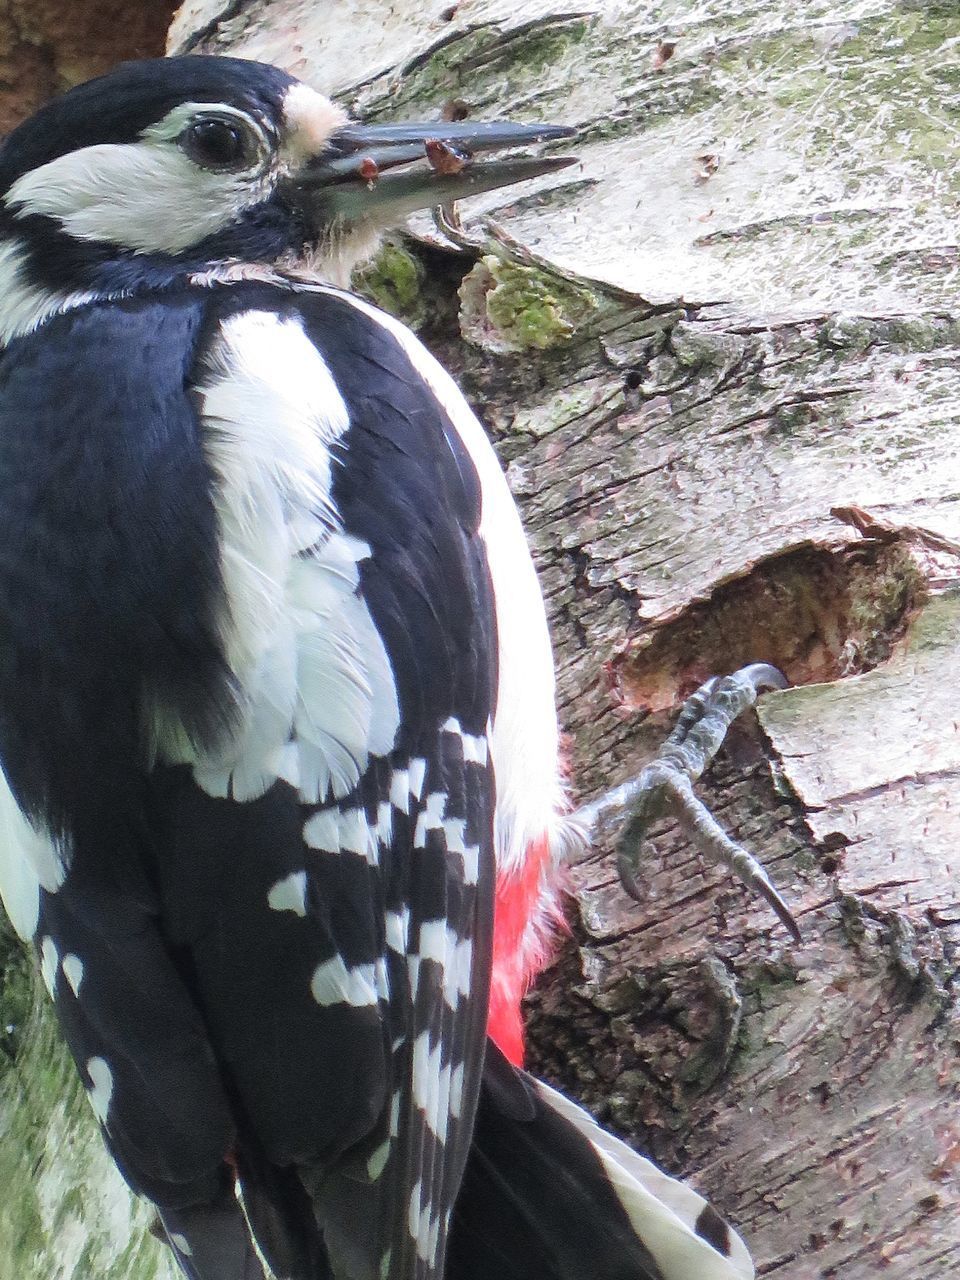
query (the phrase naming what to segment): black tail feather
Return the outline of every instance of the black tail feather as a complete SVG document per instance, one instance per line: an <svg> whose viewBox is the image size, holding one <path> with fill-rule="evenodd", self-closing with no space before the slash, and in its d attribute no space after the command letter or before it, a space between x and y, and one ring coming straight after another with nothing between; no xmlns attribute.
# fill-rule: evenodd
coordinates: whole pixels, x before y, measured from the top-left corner
<svg viewBox="0 0 960 1280"><path fill-rule="evenodd" d="M754 1271L742 1242L694 1191L666 1177L618 1140L600 1130L586 1113L522 1072L516 1071L490 1046L471 1154L455 1210L445 1280L612 1280L749 1280ZM711 1233L699 1231L700 1221L711 1223Z"/></svg>
<svg viewBox="0 0 960 1280"><path fill-rule="evenodd" d="M190 1280L265 1280L263 1269L252 1244L245 1217L232 1188L225 1188L215 1202L181 1209L159 1208L158 1212L172 1249L181 1268Z"/></svg>
<svg viewBox="0 0 960 1280"><path fill-rule="evenodd" d="M252 1143L247 1139L238 1152L238 1170L244 1208L257 1244L273 1275L280 1280L334 1280L322 1234L317 1224L311 1200L297 1171L292 1168L279 1168L254 1151Z"/></svg>

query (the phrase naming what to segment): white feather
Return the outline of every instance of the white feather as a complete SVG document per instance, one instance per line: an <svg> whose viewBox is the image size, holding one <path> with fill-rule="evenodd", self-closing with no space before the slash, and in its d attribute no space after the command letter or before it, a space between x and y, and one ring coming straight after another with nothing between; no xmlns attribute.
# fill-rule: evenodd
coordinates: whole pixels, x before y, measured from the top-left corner
<svg viewBox="0 0 960 1280"><path fill-rule="evenodd" d="M538 1080L535 1085L543 1100L580 1130L591 1142L635 1230L653 1256L665 1280L687 1280L694 1275L699 1280L753 1280L755 1273L748 1251L739 1236L729 1227L731 1254L726 1258L695 1232L694 1225L707 1202L689 1186L672 1178L611 1134L604 1131L584 1110Z"/></svg>
<svg viewBox="0 0 960 1280"><path fill-rule="evenodd" d="M459 1118L461 1114L465 1071L464 1063L460 1063L454 1069L451 1076L451 1080L449 1100L449 1110L452 1117Z"/></svg>
<svg viewBox="0 0 960 1280"><path fill-rule="evenodd" d="M307 846L318 851L336 854L340 853L340 815L337 807L328 807L317 811L304 823L303 838Z"/></svg>
<svg viewBox="0 0 960 1280"><path fill-rule="evenodd" d="M216 479L215 503L228 610L222 624L227 659L242 695L240 727L218 750L197 758L179 734L161 735L162 758L193 763L196 780L209 794L246 800L258 797L280 777L296 785L303 801L314 803L348 794L360 779L370 757L391 751L399 723L397 694L386 650L360 592L359 563L371 553L368 545L343 533L331 494L331 448L349 427L348 413L327 366L298 321L267 312L247 312L227 320L208 360L209 371L199 388L207 454Z"/></svg>
<svg viewBox="0 0 960 1280"><path fill-rule="evenodd" d="M113 1092L113 1074L108 1064L102 1057L96 1056L89 1059L86 1065L87 1073L91 1081L88 1097L94 1112L101 1124L107 1126L109 1107Z"/></svg>
<svg viewBox="0 0 960 1280"><path fill-rule="evenodd" d="M377 973L374 964L364 964L348 967L341 956L337 955L317 967L312 978L311 989L314 999L323 1007L345 1004L355 1007L376 1006L379 998L377 988Z"/></svg>
<svg viewBox="0 0 960 1280"><path fill-rule="evenodd" d="M370 755L386 755L393 747L399 721L397 695L386 650L359 589L358 562L371 554L368 545L342 534L333 534L311 557L299 560L291 569L288 596L297 629L299 693L295 724L301 759L300 791L307 802L321 802L330 788L334 796L346 795L357 783Z"/></svg>
<svg viewBox="0 0 960 1280"><path fill-rule="evenodd" d="M389 949L400 955L405 955L408 948L410 912L408 907L404 907L398 912L387 912L385 917L386 931L386 942Z"/></svg>
<svg viewBox="0 0 960 1280"><path fill-rule="evenodd" d="M75 997L79 997L80 988L83 980L84 970L84 965L78 956L72 953L67 953L63 958L61 966L65 977Z"/></svg>
<svg viewBox="0 0 960 1280"><path fill-rule="evenodd" d="M339 813L339 846L342 851L351 852L363 858L371 865L376 865L378 850L375 834L370 827L363 809L356 807L351 807Z"/></svg>
<svg viewBox="0 0 960 1280"><path fill-rule="evenodd" d="M305 871L293 872L275 883L268 892L267 899L269 907L278 912L289 911L300 917L305 917L307 913L306 901L307 885L307 875Z"/></svg>
<svg viewBox="0 0 960 1280"><path fill-rule="evenodd" d="M408 766L409 786L410 796L419 801L421 795L426 773L426 760L421 757L411 758Z"/></svg>
<svg viewBox="0 0 960 1280"><path fill-rule="evenodd" d="M36 932L39 916L41 888L50 893L56 893L67 874L67 853L50 836L34 827L20 810L4 774L0 769L0 898L15 930L25 941L31 940Z"/></svg>
<svg viewBox="0 0 960 1280"><path fill-rule="evenodd" d="M44 936L41 941L40 948L40 961L41 977L50 996L54 998L56 987L56 982L60 959L56 944L50 936Z"/></svg>

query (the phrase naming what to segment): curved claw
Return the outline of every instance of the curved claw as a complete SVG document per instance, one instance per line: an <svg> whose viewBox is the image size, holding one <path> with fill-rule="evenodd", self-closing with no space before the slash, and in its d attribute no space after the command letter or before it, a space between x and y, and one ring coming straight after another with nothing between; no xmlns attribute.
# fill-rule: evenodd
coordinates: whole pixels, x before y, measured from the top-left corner
<svg viewBox="0 0 960 1280"><path fill-rule="evenodd" d="M758 881L755 886L760 894L769 905L788 932L795 943L799 945L802 941L802 934L796 919L784 900L764 874L763 879Z"/></svg>
<svg viewBox="0 0 960 1280"><path fill-rule="evenodd" d="M672 815L699 850L734 873L746 886L764 898L796 943L802 939L795 919L758 860L724 834L709 809L693 794L692 785L716 754L732 721L755 700L762 691L787 688L789 683L777 667L757 662L723 678L713 677L698 688L685 703L676 724L657 757L633 782L622 785L579 812L578 821L593 832L614 808L629 813L616 843L617 871L625 892L639 902L645 898L638 875L648 829L658 817Z"/></svg>
<svg viewBox="0 0 960 1280"><path fill-rule="evenodd" d="M763 663L753 663L740 669L727 678L731 680L744 680L750 683L757 693L774 690L783 690L789 688L789 682L785 675L776 667L771 664Z"/></svg>

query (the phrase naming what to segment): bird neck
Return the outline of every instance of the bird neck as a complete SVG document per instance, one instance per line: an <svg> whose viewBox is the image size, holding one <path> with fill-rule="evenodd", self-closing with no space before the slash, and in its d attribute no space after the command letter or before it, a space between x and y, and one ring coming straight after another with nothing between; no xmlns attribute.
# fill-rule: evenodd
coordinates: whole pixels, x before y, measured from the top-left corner
<svg viewBox="0 0 960 1280"><path fill-rule="evenodd" d="M31 219L27 228L0 217L0 342L2 346L39 328L54 316L94 302L122 298L171 286L190 268L179 270L171 261L163 262L144 256L140 261L111 258L101 245L79 243L58 232L47 220Z"/></svg>
<svg viewBox="0 0 960 1280"><path fill-rule="evenodd" d="M250 281L284 286L318 282L348 289L353 267L373 254L379 242L380 231L333 236L309 249L282 252L274 261L245 260L242 256L211 254L208 246L199 246L196 252L176 256L107 252L108 246L79 243L48 226L4 226L0 219L0 348L40 327L54 316L89 304L193 287L210 288Z"/></svg>

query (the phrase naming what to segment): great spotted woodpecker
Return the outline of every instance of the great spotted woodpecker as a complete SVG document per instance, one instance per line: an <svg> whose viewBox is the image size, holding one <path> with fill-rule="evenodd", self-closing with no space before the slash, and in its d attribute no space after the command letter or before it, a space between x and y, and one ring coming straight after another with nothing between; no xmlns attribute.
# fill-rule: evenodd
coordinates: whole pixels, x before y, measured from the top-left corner
<svg viewBox="0 0 960 1280"><path fill-rule="evenodd" d="M469 161L473 152L565 137L566 128L504 124L356 125L328 100L275 68L246 61L195 57L130 64L47 105L0 148L0 726L3 902L20 934L30 940L106 1142L132 1189L153 1201L179 1265L192 1280L322 1279L745 1280L754 1270L742 1242L695 1192L667 1177L521 1068L520 996L543 960L558 907L556 869L566 832L545 613L515 508L489 443L452 381L404 326L332 284L397 215L549 171L564 160Z"/></svg>

